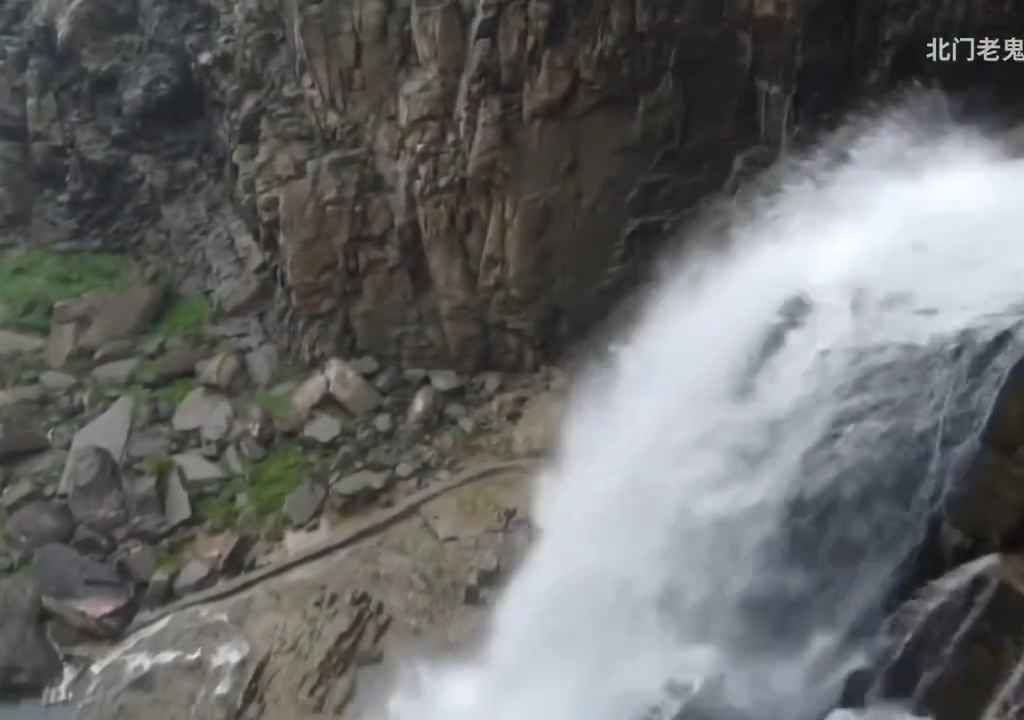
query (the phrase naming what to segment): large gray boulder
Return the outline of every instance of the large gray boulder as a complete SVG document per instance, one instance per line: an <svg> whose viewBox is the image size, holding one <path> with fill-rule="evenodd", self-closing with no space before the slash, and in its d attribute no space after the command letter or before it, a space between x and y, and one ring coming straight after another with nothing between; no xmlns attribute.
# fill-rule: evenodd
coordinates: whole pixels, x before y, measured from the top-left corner
<svg viewBox="0 0 1024 720"><path fill-rule="evenodd" d="M74 531L74 521L70 512L65 505L56 502L42 501L35 501L22 506L7 519L5 530L8 542L14 549L24 552L31 552L38 548L51 543L61 543L70 539Z"/></svg>
<svg viewBox="0 0 1024 720"><path fill-rule="evenodd" d="M988 555L956 569L922 589L895 613L888 623L887 646L874 687L869 693L869 701L902 701L909 698L913 712L938 720L964 720L986 717L985 710L997 700L1004 685L1011 681L1024 656L1024 556Z"/></svg>
<svg viewBox="0 0 1024 720"><path fill-rule="evenodd" d="M37 693L60 676L61 669L60 657L45 633L41 621L41 600L38 588L29 576L22 574L0 580L0 694L20 694Z"/></svg>
<svg viewBox="0 0 1024 720"><path fill-rule="evenodd" d="M134 591L132 583L122 578L113 566L85 557L66 544L50 544L39 549L35 556L34 568L44 607L72 626L99 638L115 638L132 618Z"/></svg>
<svg viewBox="0 0 1024 720"><path fill-rule="evenodd" d="M121 472L117 463L106 449L94 446L73 450L68 461L69 494L68 505L76 521L102 533L109 533L128 522L128 508L122 483Z"/></svg>

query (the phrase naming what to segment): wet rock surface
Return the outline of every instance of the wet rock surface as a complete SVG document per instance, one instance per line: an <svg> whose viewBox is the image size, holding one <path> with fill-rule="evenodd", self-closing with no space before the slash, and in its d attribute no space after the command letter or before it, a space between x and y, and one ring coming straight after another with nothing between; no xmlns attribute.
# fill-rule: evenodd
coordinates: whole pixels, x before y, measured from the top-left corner
<svg viewBox="0 0 1024 720"><path fill-rule="evenodd" d="M42 606L39 591L32 579L26 576L0 579L0 667L0 692L6 695L38 693L60 676L61 662L56 649L46 636L42 623Z"/></svg>

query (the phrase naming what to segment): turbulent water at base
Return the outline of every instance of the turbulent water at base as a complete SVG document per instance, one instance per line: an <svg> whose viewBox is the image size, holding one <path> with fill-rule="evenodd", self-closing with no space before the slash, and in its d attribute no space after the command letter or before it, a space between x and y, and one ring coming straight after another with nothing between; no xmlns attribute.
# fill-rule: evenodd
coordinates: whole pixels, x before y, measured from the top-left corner
<svg viewBox="0 0 1024 720"><path fill-rule="evenodd" d="M942 114L943 103L929 97L840 133L816 153L790 164L772 190L734 207L727 223L711 223L694 250L678 261L609 369L595 370L580 391L564 430L561 451L542 476L537 511L540 539L496 606L490 638L476 656L454 665L433 660L409 669L388 705L392 720L621 720L673 716L691 694L710 703L683 718L819 719L834 703L844 677L862 658L896 582L913 560L952 457L976 430L1006 369L1022 349L1014 334L1024 293L1024 162Z"/></svg>

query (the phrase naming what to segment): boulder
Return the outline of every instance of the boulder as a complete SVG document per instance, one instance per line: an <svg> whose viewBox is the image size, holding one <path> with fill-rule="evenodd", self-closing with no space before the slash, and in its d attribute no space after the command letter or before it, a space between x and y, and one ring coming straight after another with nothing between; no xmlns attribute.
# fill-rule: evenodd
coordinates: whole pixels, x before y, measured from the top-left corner
<svg viewBox="0 0 1024 720"><path fill-rule="evenodd" d="M216 582L216 573L213 567L207 563L196 559L187 562L178 574L173 584L173 592L176 597L182 597L188 594L205 589Z"/></svg>
<svg viewBox="0 0 1024 720"><path fill-rule="evenodd" d="M248 375L254 385L258 388L263 389L269 387L273 381L279 365L278 349L272 344L265 344L245 354L245 364Z"/></svg>
<svg viewBox="0 0 1024 720"><path fill-rule="evenodd" d="M218 485L229 477L228 473L222 468L196 452L187 452L174 455L172 459L181 472L182 480L187 488L198 490L202 490Z"/></svg>
<svg viewBox="0 0 1024 720"><path fill-rule="evenodd" d="M58 653L47 637L41 621L42 604L38 588L32 578L26 575L18 575L0 580L0 694L10 694L19 695L39 692L50 683L59 678L62 666Z"/></svg>
<svg viewBox="0 0 1024 720"><path fill-rule="evenodd" d="M98 532L85 525L78 525L69 543L72 548L84 555L96 558L105 558L114 548L114 542L108 536Z"/></svg>
<svg viewBox="0 0 1024 720"><path fill-rule="evenodd" d="M29 335L0 329L0 358L11 355L36 352L42 350L46 345L45 339L33 335Z"/></svg>
<svg viewBox="0 0 1024 720"><path fill-rule="evenodd" d="M349 365L357 372L366 377L370 377L376 374L380 369L380 363L374 356L365 356L349 361Z"/></svg>
<svg viewBox="0 0 1024 720"><path fill-rule="evenodd" d="M109 362L128 359L135 351L136 343L129 339L124 338L109 341L104 344L93 353L93 360L97 362Z"/></svg>
<svg viewBox="0 0 1024 720"><path fill-rule="evenodd" d="M52 392L62 392L75 387L78 383L77 379L72 375L62 372L49 370L40 374L39 381L43 387Z"/></svg>
<svg viewBox="0 0 1024 720"><path fill-rule="evenodd" d="M541 455L551 452L557 445L566 408L566 400L563 394L555 392L547 392L531 398L525 406L513 434L513 448L516 453L528 456Z"/></svg>
<svg viewBox="0 0 1024 720"><path fill-rule="evenodd" d="M339 404L355 416L364 416L376 410L382 402L381 396L373 386L364 379L362 375L346 363L338 358L334 358L325 363L324 374L327 380L327 390Z"/></svg>
<svg viewBox="0 0 1024 720"><path fill-rule="evenodd" d="M343 425L340 419L333 415L326 413L315 413L305 425L302 432L302 437L313 441L320 444L329 444L335 440L341 434Z"/></svg>
<svg viewBox="0 0 1024 720"><path fill-rule="evenodd" d="M124 571L127 576L137 583L148 583L155 572L159 561L158 552L153 546L142 542L134 542L119 549L115 564Z"/></svg>
<svg viewBox="0 0 1024 720"><path fill-rule="evenodd" d="M466 379L453 370L431 370L428 373L429 383L440 393L451 393L465 386Z"/></svg>
<svg viewBox="0 0 1024 720"><path fill-rule="evenodd" d="M440 411L440 404L437 392L432 385L423 385L415 393L406 412L406 423L412 427L421 428L426 427L433 423Z"/></svg>
<svg viewBox="0 0 1024 720"><path fill-rule="evenodd" d="M148 364L139 372L139 380L148 387L157 387L193 375L197 364L202 360L204 354L201 349L188 346L171 348Z"/></svg>
<svg viewBox="0 0 1024 720"><path fill-rule="evenodd" d="M228 437L233 427L235 413L232 404L227 399L223 399L210 405L208 414L204 419L200 427L200 436L205 443L216 443Z"/></svg>
<svg viewBox="0 0 1024 720"><path fill-rule="evenodd" d="M208 387L227 392L235 389L243 376L243 362L235 352L221 352L210 358L199 362L196 367L196 375L199 382Z"/></svg>
<svg viewBox="0 0 1024 720"><path fill-rule="evenodd" d="M1024 463L1020 459L1024 444L1024 358L1010 369L998 392L980 433L959 447L953 461L942 505L944 518L952 527L969 538L983 543L990 548L1000 548L1006 538L1024 525Z"/></svg>
<svg viewBox="0 0 1024 720"><path fill-rule="evenodd" d="M92 374L95 381L102 385L124 386L130 383L141 363L140 358L128 358L130 359L119 360L103 364L93 369Z"/></svg>
<svg viewBox="0 0 1024 720"><path fill-rule="evenodd" d="M879 665L880 672L868 700L911 700L912 711L938 720L960 720L985 717L985 709L993 703L1024 657L1024 625L1019 621L1024 615L1024 557L992 554L964 565L925 587L895 613L887 626L887 648Z"/></svg>
<svg viewBox="0 0 1024 720"><path fill-rule="evenodd" d="M56 303L53 309L52 326L66 326L71 325L75 327L73 347L95 351L111 340L135 334L152 322L158 312L163 296L163 288L146 285L137 285L121 291L99 292L88 293L76 299Z"/></svg>
<svg viewBox="0 0 1024 720"><path fill-rule="evenodd" d="M108 649L71 688L71 700L78 708L77 720L102 720L156 717L172 719L218 720L247 716L238 714L252 669L260 667L257 658L252 657L249 639L226 615L194 609L172 615L167 622L154 626L131 637L122 646ZM159 658L161 662L139 662L140 658Z"/></svg>
<svg viewBox="0 0 1024 720"><path fill-rule="evenodd" d="M69 487L68 504L75 521L107 535L128 522L128 509L122 483L120 470L116 461L105 448L94 446L73 450L68 458L67 470Z"/></svg>
<svg viewBox="0 0 1024 720"><path fill-rule="evenodd" d="M126 447L132 427L134 402L131 396L125 395L120 398L103 413L77 433L72 442L71 449L72 453L81 448L94 446L105 449L119 465L124 460ZM58 492L64 496L70 491L70 454L69 463L65 467L60 483Z"/></svg>
<svg viewBox="0 0 1024 720"><path fill-rule="evenodd" d="M49 443L46 437L34 423L23 419L16 423L10 420L0 420L0 463L25 454L41 451L49 448Z"/></svg>
<svg viewBox="0 0 1024 720"><path fill-rule="evenodd" d="M335 479L329 487L332 494L344 499L353 499L363 496L371 496L386 489L389 483L389 472L377 472L369 470L362 470Z"/></svg>
<svg viewBox="0 0 1024 720"><path fill-rule="evenodd" d="M11 387L0 390L0 408L11 407L18 405L37 403L45 398L47 394L46 388L39 384L31 384Z"/></svg>
<svg viewBox="0 0 1024 720"><path fill-rule="evenodd" d="M173 441L171 429L160 425L133 432L127 446L127 457L132 459L139 460L152 457L165 457L170 454Z"/></svg>
<svg viewBox="0 0 1024 720"><path fill-rule="evenodd" d="M83 556L67 545L49 544L36 551L34 565L44 607L72 626L99 638L117 637L131 619L134 591L131 584L120 577L114 567Z"/></svg>
<svg viewBox="0 0 1024 720"><path fill-rule="evenodd" d="M328 393L328 382L326 376L321 372L316 372L296 387L288 391L287 395L276 394L271 391L276 397L284 397L280 411L275 411L273 418L273 427L283 432L290 433L298 431L304 424L309 417L314 407L320 403ZM267 424L263 423L258 427L267 428Z"/></svg>
<svg viewBox="0 0 1024 720"><path fill-rule="evenodd" d="M283 510L290 523L294 526L301 527L313 520L320 511L322 507L327 494L326 488L320 483L307 478L293 491L288 495L284 504Z"/></svg>
<svg viewBox="0 0 1024 720"><path fill-rule="evenodd" d="M70 512L65 505L56 502L44 501L34 501L23 506L8 517L5 528L7 539L11 546L20 551L31 552L47 544L67 542L74 532L74 521Z"/></svg>
<svg viewBox="0 0 1024 720"><path fill-rule="evenodd" d="M42 495L42 489L35 481L28 479L23 479L12 484L7 485L0 496L0 505L9 513L19 508L28 502L40 499Z"/></svg>
<svg viewBox="0 0 1024 720"><path fill-rule="evenodd" d="M235 535L226 543L225 550L220 559L218 566L218 573L226 577L231 577L240 574L246 570L256 543L256 538L252 535L245 533Z"/></svg>
<svg viewBox="0 0 1024 720"><path fill-rule="evenodd" d="M181 432L200 430L209 420L211 416L223 417L227 413L231 413L230 401L222 394L201 387L193 390L187 395L178 407L172 419L172 425L175 430Z"/></svg>

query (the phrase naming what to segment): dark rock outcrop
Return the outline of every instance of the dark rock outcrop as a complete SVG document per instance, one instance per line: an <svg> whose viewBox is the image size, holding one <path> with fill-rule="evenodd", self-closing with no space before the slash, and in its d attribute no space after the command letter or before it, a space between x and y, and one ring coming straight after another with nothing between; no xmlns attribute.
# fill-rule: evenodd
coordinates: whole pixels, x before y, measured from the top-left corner
<svg viewBox="0 0 1024 720"><path fill-rule="evenodd" d="M892 617L888 633L891 646L872 695L879 699L911 699L916 712L940 720L958 720L983 716L1024 658L1024 627L1019 620L1024 614L1024 560L1019 556L990 555L961 567L923 589Z"/></svg>
<svg viewBox="0 0 1024 720"><path fill-rule="evenodd" d="M38 692L60 675L61 662L56 650L47 638L41 622L41 603L38 589L26 574L0 580L0 694L17 694Z"/></svg>
<svg viewBox="0 0 1024 720"><path fill-rule="evenodd" d="M131 584L122 578L112 566L84 557L67 545L51 544L38 549L35 556L35 574L42 597L43 607L70 625L100 638L116 637L132 618L134 590Z"/></svg>
<svg viewBox="0 0 1024 720"><path fill-rule="evenodd" d="M65 542L70 539L74 531L74 520L66 506L57 502L35 501L23 506L10 516L6 523L6 535L11 546L18 550L29 552L48 544Z"/></svg>
<svg viewBox="0 0 1024 720"><path fill-rule="evenodd" d="M872 0L844 3L731 0L719 3L607 0L579 5L545 0L320 3L304 0L285 4L189 0L118 5L102 0L8 0L0 15L0 223L39 239L131 248L178 260L188 288L209 290L226 313L260 309L274 296L275 324L293 348L318 359L359 349L410 363L526 366L594 313L700 199L765 164L797 129L812 126L853 98L913 77L938 77L951 88L979 85L999 93L1014 86L1014 63L948 65L924 62L924 42L931 34L1010 35L1024 28L1021 2L981 3Z"/></svg>
<svg viewBox="0 0 1024 720"><path fill-rule="evenodd" d="M96 446L74 449L69 458L67 471L70 487L68 502L70 510L76 521L101 533L109 533L128 522L128 510L119 467L107 449Z"/></svg>

